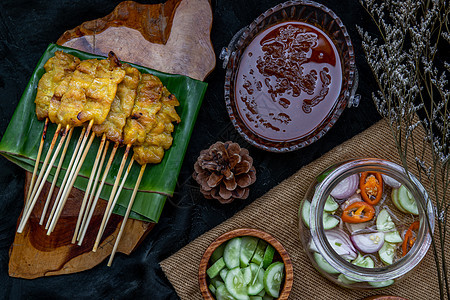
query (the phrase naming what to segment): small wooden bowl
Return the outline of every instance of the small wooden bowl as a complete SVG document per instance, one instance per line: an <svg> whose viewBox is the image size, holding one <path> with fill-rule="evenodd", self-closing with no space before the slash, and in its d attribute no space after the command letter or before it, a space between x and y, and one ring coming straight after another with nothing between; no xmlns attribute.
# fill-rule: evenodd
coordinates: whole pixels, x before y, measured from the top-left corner
<svg viewBox="0 0 450 300"><path fill-rule="evenodd" d="M205 251L200 262L199 271L199 285L203 298L207 300L213 300L215 299L208 287L206 270L209 266L209 261L212 254L216 249L219 246L223 243L235 237L242 236L253 236L264 240L274 247L277 252L274 257L280 257L285 266L285 276L284 283L278 299L283 300L288 299L293 283L293 268L292 263L288 254L284 247L273 237L267 233L257 229L243 228L230 231L218 237Z"/></svg>

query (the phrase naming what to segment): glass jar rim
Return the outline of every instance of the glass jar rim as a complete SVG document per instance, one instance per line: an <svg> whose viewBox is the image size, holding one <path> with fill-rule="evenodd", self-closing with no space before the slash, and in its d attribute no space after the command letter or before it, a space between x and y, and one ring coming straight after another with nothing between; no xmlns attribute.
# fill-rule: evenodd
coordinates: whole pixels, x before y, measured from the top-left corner
<svg viewBox="0 0 450 300"><path fill-rule="evenodd" d="M348 276L357 280L370 281L384 281L397 278L411 271L423 258L426 254L431 244L431 236L434 232L434 207L424 187L412 173L406 172L404 168L394 163L387 160L375 158L351 159L343 162L337 168L330 172L327 176L317 187L313 198L311 202L310 219L310 232L314 243L319 252L328 263L338 271ZM354 265L344 259L333 250L325 237L325 231L323 225L323 210L325 202L332 190L340 180L350 175L362 172L363 171L378 171L401 181L413 195L416 201L420 202L418 206L419 210L420 226L417 240L412 249L402 258L393 264L385 267L377 268L365 268Z"/></svg>

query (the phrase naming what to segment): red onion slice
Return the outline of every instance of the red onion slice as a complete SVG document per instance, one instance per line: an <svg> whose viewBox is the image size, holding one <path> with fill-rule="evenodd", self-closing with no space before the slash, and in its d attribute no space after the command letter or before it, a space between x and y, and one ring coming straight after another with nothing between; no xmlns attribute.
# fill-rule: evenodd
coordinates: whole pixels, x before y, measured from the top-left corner
<svg viewBox="0 0 450 300"><path fill-rule="evenodd" d="M330 194L334 197L338 199L344 199L349 197L355 193L358 187L359 183L359 176L358 174L354 174L345 178L337 184L337 186L332 190Z"/></svg>
<svg viewBox="0 0 450 300"><path fill-rule="evenodd" d="M384 233L382 232L377 232L375 233L370 233L353 235L352 234L351 239L355 247L359 250L365 253L374 253L380 250L384 243Z"/></svg>
<svg viewBox="0 0 450 300"><path fill-rule="evenodd" d="M357 252L348 236L344 231L338 229L329 230L325 231L325 235L328 241L335 252L343 258L349 260L354 260L357 256Z"/></svg>
<svg viewBox="0 0 450 300"><path fill-rule="evenodd" d="M401 185L401 183L391 177L384 174L382 174L382 176L384 183L393 188L399 188Z"/></svg>

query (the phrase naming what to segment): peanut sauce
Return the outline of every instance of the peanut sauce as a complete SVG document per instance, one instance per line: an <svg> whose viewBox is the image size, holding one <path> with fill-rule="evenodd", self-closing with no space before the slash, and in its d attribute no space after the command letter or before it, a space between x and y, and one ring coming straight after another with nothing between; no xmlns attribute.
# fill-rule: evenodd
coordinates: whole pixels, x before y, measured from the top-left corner
<svg viewBox="0 0 450 300"><path fill-rule="evenodd" d="M322 123L336 103L341 89L342 79L342 69L338 51L330 38L320 29L307 23L295 21L288 21L271 26L257 35L246 48L241 58L237 75L235 81L235 92L236 106L241 118L252 132L268 140L275 141L289 141L299 139L309 134Z"/></svg>

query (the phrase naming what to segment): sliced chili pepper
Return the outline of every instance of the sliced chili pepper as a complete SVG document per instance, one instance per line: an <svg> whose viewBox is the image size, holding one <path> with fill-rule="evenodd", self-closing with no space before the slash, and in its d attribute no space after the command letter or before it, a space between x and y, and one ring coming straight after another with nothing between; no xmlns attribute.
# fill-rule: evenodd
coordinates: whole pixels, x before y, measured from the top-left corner
<svg viewBox="0 0 450 300"><path fill-rule="evenodd" d="M406 232L404 238L402 246L402 256L404 256L407 254L414 244L416 240L416 238L417 237L413 236L413 231L417 231L418 230L420 226L420 222L419 221L414 221Z"/></svg>
<svg viewBox="0 0 450 300"><path fill-rule="evenodd" d="M349 223L360 223L369 221L374 217L375 213L375 209L369 204L365 202L361 201L350 204L346 209L345 209L342 215L342 221Z"/></svg>
<svg viewBox="0 0 450 300"><path fill-rule="evenodd" d="M360 183L361 195L364 201L372 205L376 205L380 200L382 196L383 190L383 183L381 174L376 172L362 172L360 179Z"/></svg>

